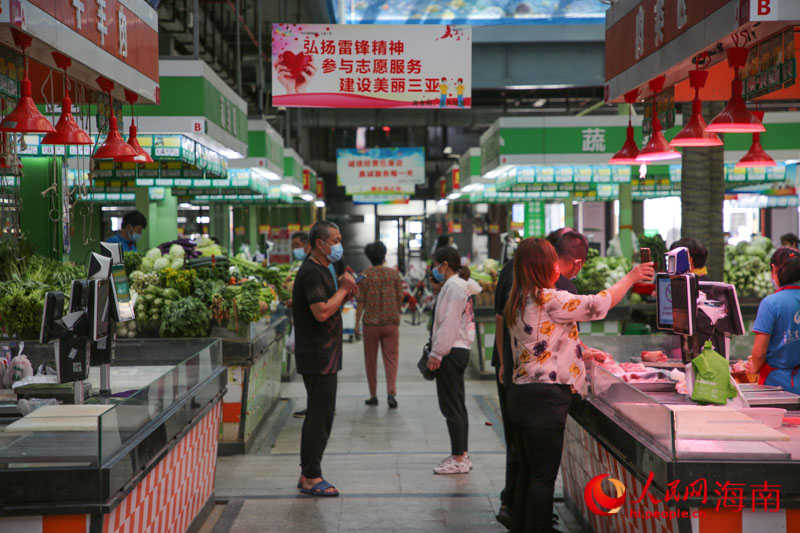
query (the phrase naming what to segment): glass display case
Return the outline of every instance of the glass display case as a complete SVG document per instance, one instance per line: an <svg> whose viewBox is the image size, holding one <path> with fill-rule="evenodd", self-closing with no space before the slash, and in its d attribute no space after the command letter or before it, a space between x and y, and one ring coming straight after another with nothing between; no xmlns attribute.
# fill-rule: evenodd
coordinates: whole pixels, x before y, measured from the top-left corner
<svg viewBox="0 0 800 533"><path fill-rule="evenodd" d="M227 371L223 365L221 341L215 339L119 340L111 370L111 396L105 404L96 393L99 389L100 375L96 368L91 370L87 384L92 392L82 405L59 404L43 406L24 416L2 418L0 425L0 500L3 512L29 513L23 509L57 503L67 509L72 505L82 509L95 505L105 508L110 500L126 490L170 449L202 424L205 432L213 436L213 454L215 459L221 401L227 381ZM52 345L26 344L25 351L35 368L43 363L49 364L53 357ZM216 428L208 422L216 418Z"/></svg>
<svg viewBox="0 0 800 533"><path fill-rule="evenodd" d="M591 403L622 429L633 435L642 443L670 460L701 460L800 461L800 430L797 426L779 425L773 428L761 421L770 412L733 406L699 405L686 395L676 392L672 382L665 382L666 388L657 383L630 383L595 364L591 371Z"/></svg>

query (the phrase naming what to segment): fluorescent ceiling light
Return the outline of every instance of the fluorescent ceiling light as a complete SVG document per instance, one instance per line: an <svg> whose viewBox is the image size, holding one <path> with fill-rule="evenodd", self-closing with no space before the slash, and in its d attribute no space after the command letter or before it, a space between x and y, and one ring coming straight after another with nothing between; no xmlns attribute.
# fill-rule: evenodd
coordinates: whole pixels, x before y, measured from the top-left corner
<svg viewBox="0 0 800 533"><path fill-rule="evenodd" d="M461 195L461 194L457 192L452 192L454 193L450 193L447 197L448 200L454 200L460 197Z"/></svg>
<svg viewBox="0 0 800 533"><path fill-rule="evenodd" d="M441 199L437 201L437 205L441 206L445 206L448 204L448 200L446 199Z"/></svg>
<svg viewBox="0 0 800 533"><path fill-rule="evenodd" d="M294 185L288 184L283 184L281 187L283 191L284 191L290 194L294 194L294 195L302 193L302 189Z"/></svg>
<svg viewBox="0 0 800 533"><path fill-rule="evenodd" d="M277 174L267 169L262 167L252 167L251 170L256 174L268 180L273 181L279 180L282 178Z"/></svg>
<svg viewBox="0 0 800 533"><path fill-rule="evenodd" d="M300 195L300 198L307 202L309 202L313 200L314 198L314 196L310 194L306 193Z"/></svg>
<svg viewBox="0 0 800 533"><path fill-rule="evenodd" d="M495 179L503 174L512 168L512 165L502 165L486 173L484 177L487 179Z"/></svg>
<svg viewBox="0 0 800 533"><path fill-rule="evenodd" d="M315 206L318 208L322 208L326 207L326 205L325 201L321 200L317 200L316 202L315 200Z"/></svg>
<svg viewBox="0 0 800 533"><path fill-rule="evenodd" d="M537 99L533 104L533 107L537 108L541 108L542 107L547 103L547 99L543 98L539 98L541 99Z"/></svg>

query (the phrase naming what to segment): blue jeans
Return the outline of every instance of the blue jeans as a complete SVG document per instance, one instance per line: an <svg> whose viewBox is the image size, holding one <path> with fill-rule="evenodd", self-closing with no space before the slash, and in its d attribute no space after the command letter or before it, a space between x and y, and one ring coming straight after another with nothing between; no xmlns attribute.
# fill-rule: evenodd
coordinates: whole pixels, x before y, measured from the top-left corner
<svg viewBox="0 0 800 533"><path fill-rule="evenodd" d="M447 96L443 94L442 93L440 100L440 107L446 107L446 102Z"/></svg>
<svg viewBox="0 0 800 533"><path fill-rule="evenodd" d="M460 107L464 107L464 102L463 95L458 95L458 106Z"/></svg>

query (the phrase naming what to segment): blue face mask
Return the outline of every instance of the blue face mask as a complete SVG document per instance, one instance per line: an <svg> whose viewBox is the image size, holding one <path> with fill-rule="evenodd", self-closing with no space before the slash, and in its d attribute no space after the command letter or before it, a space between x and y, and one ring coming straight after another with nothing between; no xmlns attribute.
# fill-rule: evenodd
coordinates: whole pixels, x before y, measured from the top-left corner
<svg viewBox="0 0 800 533"><path fill-rule="evenodd" d="M330 253L326 256L331 263L335 263L341 260L343 256L343 247L341 243L333 245L329 245L330 249Z"/></svg>
<svg viewBox="0 0 800 533"><path fill-rule="evenodd" d="M136 242L142 237L142 234L141 233L133 232L131 234L130 240L135 243Z"/></svg>
<svg viewBox="0 0 800 533"><path fill-rule="evenodd" d="M445 278L443 274L438 270L438 267L434 267L432 270L432 275L434 279L437 283L439 283L443 282Z"/></svg>
<svg viewBox="0 0 800 533"><path fill-rule="evenodd" d="M294 248L293 251L293 255L296 260L303 260L306 256L306 254L304 248Z"/></svg>

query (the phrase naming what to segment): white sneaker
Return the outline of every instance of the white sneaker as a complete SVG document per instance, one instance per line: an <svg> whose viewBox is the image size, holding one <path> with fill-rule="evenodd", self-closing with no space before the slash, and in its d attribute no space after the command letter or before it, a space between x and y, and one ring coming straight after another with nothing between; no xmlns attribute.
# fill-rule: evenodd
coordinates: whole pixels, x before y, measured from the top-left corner
<svg viewBox="0 0 800 533"><path fill-rule="evenodd" d="M464 462L467 464L468 464L470 470L474 469L473 468L473 464L469 455L467 454L465 454Z"/></svg>
<svg viewBox="0 0 800 533"><path fill-rule="evenodd" d="M460 462L455 460L452 456L450 456L437 466L433 470L435 474L445 475L450 474L464 474L469 473L470 469L469 464L465 461Z"/></svg>

